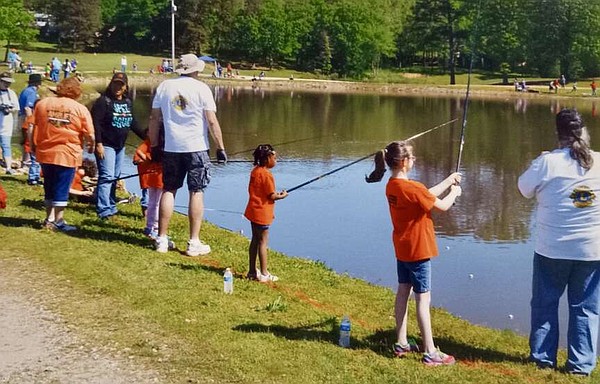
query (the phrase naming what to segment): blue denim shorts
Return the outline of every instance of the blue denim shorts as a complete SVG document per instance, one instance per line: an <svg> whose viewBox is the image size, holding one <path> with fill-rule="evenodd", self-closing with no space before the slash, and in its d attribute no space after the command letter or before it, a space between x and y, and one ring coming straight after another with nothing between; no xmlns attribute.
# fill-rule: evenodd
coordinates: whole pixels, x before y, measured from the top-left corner
<svg viewBox="0 0 600 384"><path fill-rule="evenodd" d="M431 290L431 260L429 259L413 262L404 262L397 260L397 267L398 283L403 284L411 284L414 292L417 293L425 293Z"/></svg>
<svg viewBox="0 0 600 384"><path fill-rule="evenodd" d="M207 151L200 151L198 152L184 153L164 152L162 165L163 169L163 180L164 190L169 191L174 191L182 187L185 177L187 176L188 191L193 192L203 191L208 186L211 177L210 172L210 159Z"/></svg>
<svg viewBox="0 0 600 384"><path fill-rule="evenodd" d="M76 168L67 167L51 164L41 164L44 177L44 189L46 206L61 207L66 207L69 196L69 192L75 173Z"/></svg>
<svg viewBox="0 0 600 384"><path fill-rule="evenodd" d="M270 226L268 225L259 224L254 222L251 222L251 225L252 229L267 230L268 230Z"/></svg>

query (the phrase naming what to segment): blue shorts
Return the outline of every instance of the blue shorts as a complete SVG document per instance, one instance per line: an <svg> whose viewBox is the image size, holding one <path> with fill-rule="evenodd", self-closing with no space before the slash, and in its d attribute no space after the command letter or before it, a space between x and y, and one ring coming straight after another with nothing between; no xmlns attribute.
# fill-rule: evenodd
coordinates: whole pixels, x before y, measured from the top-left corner
<svg viewBox="0 0 600 384"><path fill-rule="evenodd" d="M72 168L51 164L41 164L44 177L44 182L45 202L46 206L59 207L66 207L69 196L69 192L75 173L76 168Z"/></svg>
<svg viewBox="0 0 600 384"><path fill-rule="evenodd" d="M252 229L267 230L268 230L270 226L268 225L259 224L251 221L251 225Z"/></svg>
<svg viewBox="0 0 600 384"><path fill-rule="evenodd" d="M431 260L429 259L413 262L404 262L397 260L397 267L398 283L403 284L411 284L414 292L417 293L425 293L431 291Z"/></svg>
<svg viewBox="0 0 600 384"><path fill-rule="evenodd" d="M185 153L164 152L162 160L164 191L173 191L177 190L183 186L183 181L187 175L188 190L191 192L197 192L202 191L208 186L211 177L210 172L210 159L207 151L201 151L197 152Z"/></svg>

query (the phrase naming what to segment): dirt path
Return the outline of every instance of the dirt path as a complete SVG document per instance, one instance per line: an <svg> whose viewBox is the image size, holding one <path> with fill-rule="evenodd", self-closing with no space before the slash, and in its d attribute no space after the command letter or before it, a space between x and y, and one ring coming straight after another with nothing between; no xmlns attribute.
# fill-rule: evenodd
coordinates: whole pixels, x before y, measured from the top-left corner
<svg viewBox="0 0 600 384"><path fill-rule="evenodd" d="M93 346L79 340L74 329L45 307L45 300L50 298L51 293L41 292L36 287L32 276L28 276L20 266L15 268L15 264L24 263L18 259L0 259L0 383L28 384L89 383L93 384L134 383L158 383L163 382L156 373L136 366L127 356L113 354L105 348Z"/></svg>

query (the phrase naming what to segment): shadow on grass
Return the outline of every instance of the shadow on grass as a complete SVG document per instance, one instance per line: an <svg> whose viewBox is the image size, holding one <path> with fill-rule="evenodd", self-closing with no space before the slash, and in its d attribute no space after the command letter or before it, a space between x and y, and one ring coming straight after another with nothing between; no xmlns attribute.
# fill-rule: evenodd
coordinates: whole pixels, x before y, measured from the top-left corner
<svg viewBox="0 0 600 384"><path fill-rule="evenodd" d="M298 327L292 327L277 325L267 325L255 323L242 324L233 328L233 330L250 333L254 333L258 332L267 333L290 340L299 340L314 341L329 342L335 344L338 342L338 322L335 317L331 317L321 322ZM351 338L351 344L354 349L357 344L357 340Z"/></svg>
<svg viewBox="0 0 600 384"><path fill-rule="evenodd" d="M26 207L38 210L45 210L45 205L43 200L38 199L32 200L34 199L22 199L20 205Z"/></svg>
<svg viewBox="0 0 600 384"><path fill-rule="evenodd" d="M176 262L170 262L165 265L174 268L178 268L184 271L190 271L194 272L199 271L206 271L214 273L221 275L223 274L223 268L219 266L213 265L199 264L201 263L188 264ZM190 258L190 260L203 260L196 258ZM184 252L181 253L185 256Z"/></svg>
<svg viewBox="0 0 600 384"><path fill-rule="evenodd" d="M0 217L0 225L8 227L30 227L38 229L41 228L41 221L37 219L30 219L11 217Z"/></svg>
<svg viewBox="0 0 600 384"><path fill-rule="evenodd" d="M237 325L233 330L250 333L260 332L267 333L290 340L301 340L327 342L337 345L339 336L338 329L339 325L337 317L331 317L322 322L304 326L296 327L277 325L267 325L255 323ZM522 363L527 364L527 357L504 353L496 350L481 348L463 344L447 338L436 338L444 352L451 354L459 360L483 361L497 363L501 362ZM350 349L369 349L376 353L385 357L393 357L392 346L395 341L395 329L379 330L362 340L351 337Z"/></svg>

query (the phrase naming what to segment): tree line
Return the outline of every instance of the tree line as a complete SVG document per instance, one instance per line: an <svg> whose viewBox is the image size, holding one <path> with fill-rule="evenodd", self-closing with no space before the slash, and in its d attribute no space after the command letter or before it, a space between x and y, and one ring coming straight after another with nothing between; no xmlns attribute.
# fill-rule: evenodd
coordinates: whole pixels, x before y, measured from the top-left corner
<svg viewBox="0 0 600 384"><path fill-rule="evenodd" d="M381 68L429 67L446 71L450 74L450 82L455 83L455 72L468 67L471 57L475 68L497 72L531 74L547 77L557 77L562 73L570 79L600 75L600 0L210 0L175 0L176 51L213 55L222 60L241 61L271 66L284 65L329 76L360 78L374 74ZM59 44L62 49L153 54L171 52L171 0L53 0L30 0L16 1L0 0L0 39L12 41L32 39L36 35L23 33L26 22L21 14L19 31L8 30L19 9L26 13L36 12L50 16L47 28L39 30L39 38Z"/></svg>

